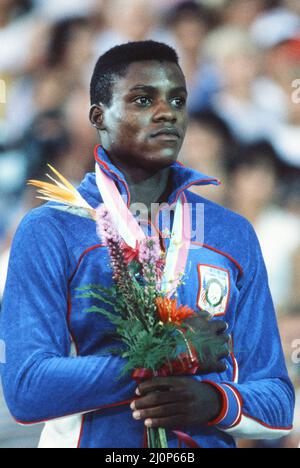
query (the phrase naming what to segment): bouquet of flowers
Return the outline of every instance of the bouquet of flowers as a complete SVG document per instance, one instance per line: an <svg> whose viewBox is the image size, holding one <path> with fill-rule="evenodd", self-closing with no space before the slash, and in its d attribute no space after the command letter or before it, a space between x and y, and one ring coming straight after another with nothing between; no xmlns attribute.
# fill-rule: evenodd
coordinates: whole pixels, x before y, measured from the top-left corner
<svg viewBox="0 0 300 468"><path fill-rule="evenodd" d="M107 248L110 256L113 284L110 288L105 288L101 285L86 285L80 289L80 298L92 298L96 303L86 312L100 314L108 319L115 328L120 345L116 351L126 362L121 375L130 373L137 383L156 376L183 375L196 375L205 350L209 349L212 354L218 351L212 338L188 325L185 320L198 315L191 308L178 304L177 289L162 287L166 282L165 275L167 256L160 246L160 238L141 236L134 247L128 245L120 235L110 212L103 203L95 210L89 206L74 187L53 168L51 168L60 180L51 178L55 185L37 181L28 181L32 185L38 187L43 199L59 202L64 204L53 208L69 211L80 216L88 217L96 222L98 235ZM164 448L168 447L165 429L148 428L148 448ZM182 284L185 272L179 272L178 277L173 279L177 287Z"/></svg>
<svg viewBox="0 0 300 468"><path fill-rule="evenodd" d="M80 298L92 298L112 307L113 312L96 305L86 311L90 313L99 313L106 317L116 328L116 333L121 345L118 353L127 361L121 375L131 373L134 379L138 382L143 379L158 376L196 374L198 369L198 355L201 360L204 345L209 346L209 341L204 340L190 327L184 323L185 319L196 316L195 312L187 306L178 306L176 298L170 299L161 292L161 285L165 256L160 247L159 237L147 237L133 249L124 243L117 231L107 209L102 206L96 210L96 219L99 236L108 249L110 255L114 284L111 288L104 288L100 285L88 285L80 289L81 293ZM148 447L153 448L160 448L167 447L167 440L165 430L149 428L148 433Z"/></svg>

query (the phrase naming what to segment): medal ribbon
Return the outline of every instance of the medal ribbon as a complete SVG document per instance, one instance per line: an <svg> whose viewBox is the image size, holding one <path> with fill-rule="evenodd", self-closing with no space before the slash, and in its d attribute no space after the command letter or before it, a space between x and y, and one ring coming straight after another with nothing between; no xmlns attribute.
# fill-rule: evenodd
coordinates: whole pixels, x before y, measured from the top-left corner
<svg viewBox="0 0 300 468"><path fill-rule="evenodd" d="M166 261L162 282L161 290L167 297L171 297L176 290L179 283L184 273L188 257L191 239L191 224L189 206L186 202L185 194L181 194L177 202L175 210L173 226L169 247L167 252ZM120 235L129 247L135 249L137 244L147 237L128 208L115 183L100 167L96 162L96 183L104 204L109 211L115 225Z"/></svg>
<svg viewBox="0 0 300 468"><path fill-rule="evenodd" d="M113 180L101 169L96 162L96 182L105 206L108 209L113 221L121 236L128 246L134 249L136 246L137 241L140 242L146 237L143 231L126 205L123 198L120 194Z"/></svg>
<svg viewBox="0 0 300 468"><path fill-rule="evenodd" d="M181 194L176 204L174 217L173 228L169 247L167 252L166 261L161 288L161 291L170 298L175 291L184 273L188 257L191 239L191 224L189 207L187 203L184 194ZM128 208L115 183L96 163L96 183L104 204L109 211L115 225L120 235L126 243L131 249L135 249L138 244L147 237ZM199 445L188 435L179 431L173 431L178 440L178 446L181 447L183 443L189 448L199 448ZM142 373L146 371L141 369L136 371L133 377L137 381L146 376ZM107 409L128 404L128 401L104 406L100 409ZM188 369L191 374L195 373L195 369ZM145 441L148 439L144 437Z"/></svg>

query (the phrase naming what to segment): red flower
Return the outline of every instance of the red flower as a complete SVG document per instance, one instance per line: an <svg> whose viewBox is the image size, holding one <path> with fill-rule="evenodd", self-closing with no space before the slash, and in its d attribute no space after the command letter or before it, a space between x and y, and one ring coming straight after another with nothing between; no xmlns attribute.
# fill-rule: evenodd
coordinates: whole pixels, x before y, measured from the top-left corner
<svg viewBox="0 0 300 468"><path fill-rule="evenodd" d="M133 261L136 260L138 260L139 254L139 243L140 242L136 241L136 245L135 249L134 249L126 244L125 242L122 242L121 247L123 252L124 258L125 261L127 265Z"/></svg>
<svg viewBox="0 0 300 468"><path fill-rule="evenodd" d="M161 321L166 324L168 323L172 323L176 325L180 326L185 319L192 317L196 317L197 315L192 309L187 306L183 306L177 307L177 299L171 299L164 297L160 297L156 299L156 303Z"/></svg>
<svg viewBox="0 0 300 468"><path fill-rule="evenodd" d="M161 258L157 261L156 266L156 271L157 277L160 281L162 279L166 262L165 263L165 258Z"/></svg>

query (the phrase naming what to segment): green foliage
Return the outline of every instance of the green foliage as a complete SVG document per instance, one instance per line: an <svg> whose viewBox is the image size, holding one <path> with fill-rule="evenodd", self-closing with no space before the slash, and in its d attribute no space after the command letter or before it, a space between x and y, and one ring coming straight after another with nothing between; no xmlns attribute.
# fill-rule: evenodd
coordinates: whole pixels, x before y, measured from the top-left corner
<svg viewBox="0 0 300 468"><path fill-rule="evenodd" d="M79 298L93 298L114 306L113 313L101 307L95 305L85 310L88 313L96 313L100 314L106 318L115 326L117 335L124 346L119 351L120 356L124 358L127 362L121 375L125 374L132 371L137 368L146 368L156 372L166 363L176 358L178 346L186 345L182 336L176 332L176 328L173 324L163 325L157 320L149 322L149 318L144 314L144 320L137 320L136 316L131 317L126 314L126 303L123 299L119 299L119 305L117 308L115 302L116 298L114 288L110 289L105 289L94 285L90 285L79 289L85 293L78 295ZM143 294L137 288L136 291L139 295L139 301L143 301ZM112 294L110 300L103 295ZM96 293L95 290L104 293L102 294ZM148 326L144 326L146 321Z"/></svg>
<svg viewBox="0 0 300 468"><path fill-rule="evenodd" d="M117 287L118 286L114 285L109 288L106 288L102 286L91 284L77 289L75 290L83 293L78 295L77 294L76 298L82 298L80 299L88 298L92 298L96 299L105 304L112 306L115 311L116 312L122 315L124 308L124 299L122 296L118 296L117 291ZM97 312L97 310L89 309L88 312Z"/></svg>
<svg viewBox="0 0 300 468"><path fill-rule="evenodd" d="M77 289L82 292L77 298L90 298L98 300L103 304L112 305L112 312L95 305L85 310L89 313L98 313L108 319L115 327L115 331L123 346L113 351L126 360L121 376L139 368L149 369L154 372L159 370L163 365L175 359L178 355L178 349L183 349L188 353L192 348L197 353L199 361L203 361L206 354L218 355L220 351L216 338L210 336L207 332L199 330L195 331L187 326L179 328L174 324L163 324L145 310L144 293L145 289L137 283L133 286L137 301L141 306L140 310L135 312L133 316L129 314L126 301L123 296L118 296L116 285L109 288L104 288L98 285L90 285ZM143 320L137 319L143 314Z"/></svg>
<svg viewBox="0 0 300 468"><path fill-rule="evenodd" d="M220 351L219 337L212 335L207 331L200 330L194 331L187 329L185 332L185 337L188 342L195 350L199 360L201 362L205 361L205 356L209 355L213 358L218 356L222 350L224 351L224 344Z"/></svg>
<svg viewBox="0 0 300 468"><path fill-rule="evenodd" d="M195 331L189 327L183 326L179 328L173 323L163 324L145 309L145 300L144 296L145 290L136 282L133 287L135 296L140 308L133 316L128 310L126 301L123 296L118 295L117 287L105 288L98 285L90 285L77 289L82 292L77 298L91 298L101 301L101 305L106 304L112 306L112 312L95 305L85 310L89 313L98 313L108 319L115 327L115 332L123 346L113 351L126 360L121 376L139 368L149 369L154 372L159 370L163 365L177 358L179 349L189 352L193 348L201 363L207 354L214 356L220 353L217 337L212 337L208 332L199 330Z"/></svg>

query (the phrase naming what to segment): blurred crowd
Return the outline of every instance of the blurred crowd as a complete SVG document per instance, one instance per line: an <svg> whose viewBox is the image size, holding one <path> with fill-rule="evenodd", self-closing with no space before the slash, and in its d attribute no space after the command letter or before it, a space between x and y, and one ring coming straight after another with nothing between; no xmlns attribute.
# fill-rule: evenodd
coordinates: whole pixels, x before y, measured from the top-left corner
<svg viewBox="0 0 300 468"><path fill-rule="evenodd" d="M220 188L197 188L200 194L245 216L254 224L263 248L289 369L299 395L294 433L287 440L272 442L273 446L294 447L300 443L300 366L293 346L300 335L300 0L202 0L196 1L154 0L0 0L0 304L4 285L11 241L18 223L27 211L38 204L33 193L26 185L27 178L42 178L46 170L46 164L50 163L77 185L87 171L93 171L93 149L98 140L88 121L90 76L98 56L114 45L133 40L155 39L176 47L188 83L190 123L181 156L184 163L206 174L218 177L223 183ZM242 446L270 446L267 442L257 444L247 440Z"/></svg>

